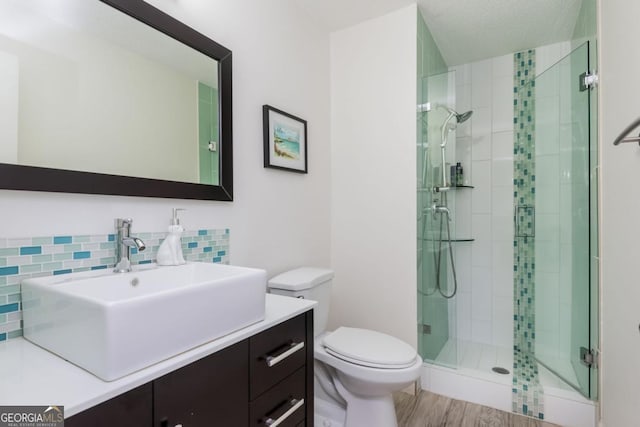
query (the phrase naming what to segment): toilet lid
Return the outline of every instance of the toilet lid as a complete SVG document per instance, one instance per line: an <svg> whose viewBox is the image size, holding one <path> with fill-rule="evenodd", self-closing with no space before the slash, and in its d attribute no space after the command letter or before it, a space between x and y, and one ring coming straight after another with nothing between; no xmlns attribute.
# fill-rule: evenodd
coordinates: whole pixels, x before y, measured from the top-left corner
<svg viewBox="0 0 640 427"><path fill-rule="evenodd" d="M345 327L341 327L326 335L322 341L327 352L337 357L355 364L377 368L394 369L406 368L414 364L417 353L415 349L403 341L391 336L371 330Z"/></svg>

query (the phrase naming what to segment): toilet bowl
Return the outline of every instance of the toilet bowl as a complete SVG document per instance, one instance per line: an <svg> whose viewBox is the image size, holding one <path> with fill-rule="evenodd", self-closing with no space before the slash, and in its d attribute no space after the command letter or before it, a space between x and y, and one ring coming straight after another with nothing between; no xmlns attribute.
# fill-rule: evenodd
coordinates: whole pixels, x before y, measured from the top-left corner
<svg viewBox="0 0 640 427"><path fill-rule="evenodd" d="M304 267L284 273L273 278L269 282L270 293L317 300L319 304L314 309L314 339L316 409L326 407L340 408L337 422L347 427L396 427L397 423L392 393L401 390L415 382L420 376L423 361L412 346L396 338L373 330L345 327L340 327L330 332L325 331L328 312L330 290L333 274L332 270Z"/></svg>
<svg viewBox="0 0 640 427"><path fill-rule="evenodd" d="M315 341L314 354L316 361L331 367L333 384L342 399L346 402L344 426L396 427L397 423L392 393L401 390L410 385L419 378L423 361L409 345L390 336L366 329L346 328L342 327L333 332L323 334ZM371 352L371 339L377 340L379 344L387 344L384 352ZM348 350L358 350L356 355L337 345L331 339L338 335L346 339L339 344L348 344ZM316 369L315 376L323 374ZM406 352L398 351L398 347ZM350 337L353 341L347 342Z"/></svg>

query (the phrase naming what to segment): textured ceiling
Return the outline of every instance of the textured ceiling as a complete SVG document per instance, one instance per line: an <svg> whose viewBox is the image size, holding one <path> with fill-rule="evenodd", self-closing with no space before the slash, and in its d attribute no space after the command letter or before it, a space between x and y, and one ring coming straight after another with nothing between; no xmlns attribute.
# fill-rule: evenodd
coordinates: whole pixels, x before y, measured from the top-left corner
<svg viewBox="0 0 640 427"><path fill-rule="evenodd" d="M567 40L571 38L582 0L418 0L419 7L448 65L455 65L515 52L521 50ZM339 30L369 19L380 16L415 2L410 0L293 0L330 31Z"/></svg>

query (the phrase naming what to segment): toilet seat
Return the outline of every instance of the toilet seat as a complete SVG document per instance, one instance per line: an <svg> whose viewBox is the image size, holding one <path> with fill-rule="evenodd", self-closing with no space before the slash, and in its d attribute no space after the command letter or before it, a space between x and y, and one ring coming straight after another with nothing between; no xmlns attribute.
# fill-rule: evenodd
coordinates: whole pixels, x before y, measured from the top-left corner
<svg viewBox="0 0 640 427"><path fill-rule="evenodd" d="M406 343L394 337L375 331L357 328L340 327L334 331L324 336L323 345L326 352L331 355L347 362L366 367L381 369L402 369L410 367L415 364L417 353L415 349Z"/></svg>

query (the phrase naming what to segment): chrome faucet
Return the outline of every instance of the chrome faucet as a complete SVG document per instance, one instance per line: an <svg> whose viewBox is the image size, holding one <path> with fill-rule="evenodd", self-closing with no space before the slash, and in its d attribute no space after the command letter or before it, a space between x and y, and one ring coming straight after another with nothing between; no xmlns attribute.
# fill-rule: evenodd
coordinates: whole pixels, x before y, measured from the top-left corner
<svg viewBox="0 0 640 427"><path fill-rule="evenodd" d="M132 219L128 218L118 218L115 222L116 232L117 230L116 243L116 257L117 263L114 269L114 272L119 273L123 273L131 271L130 252L130 248L135 247L138 251L142 251L146 249L146 246L142 240L138 238L130 236L130 232L132 223Z"/></svg>

